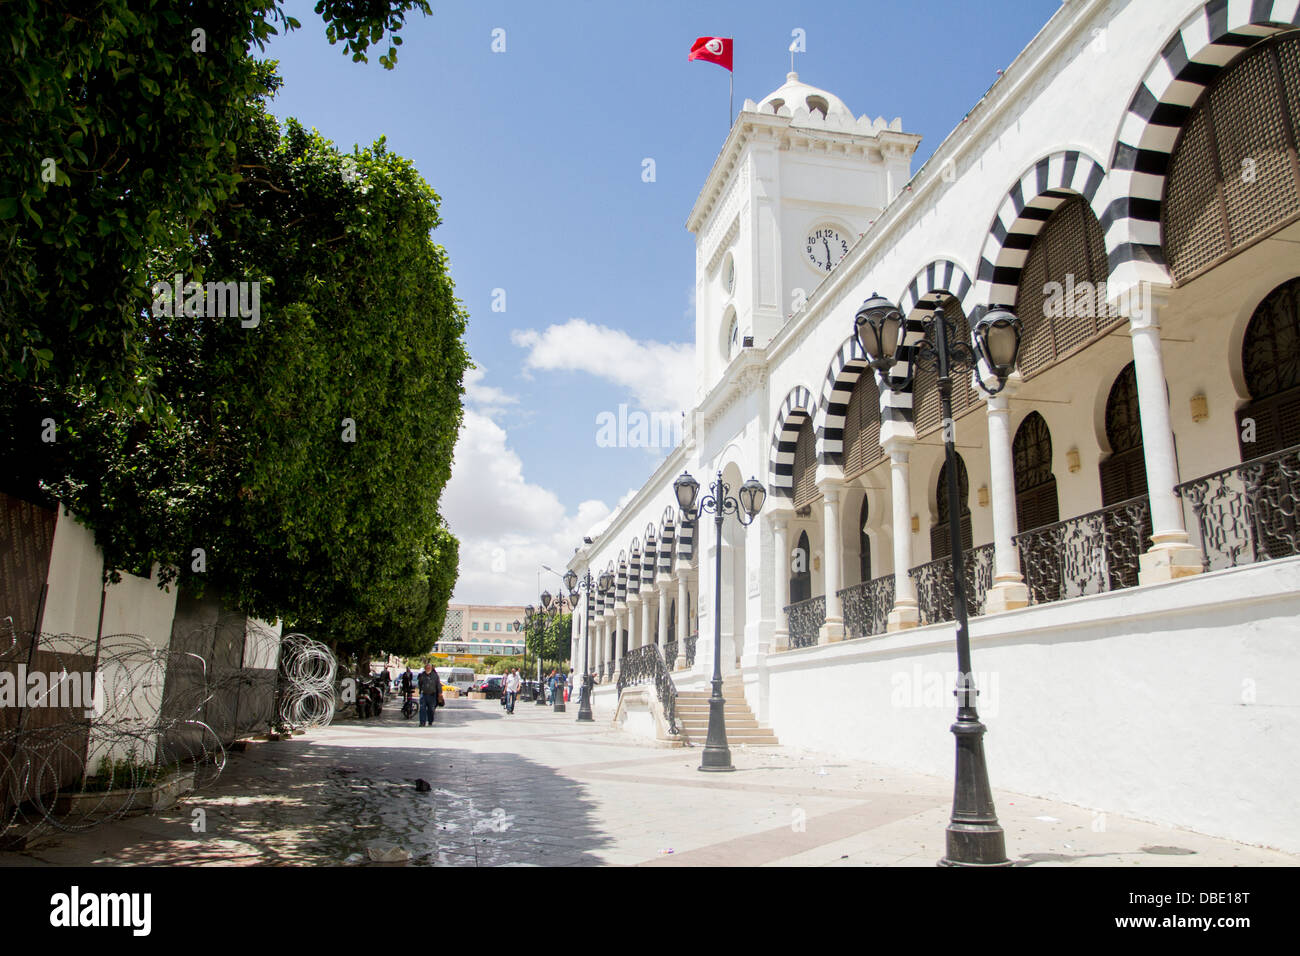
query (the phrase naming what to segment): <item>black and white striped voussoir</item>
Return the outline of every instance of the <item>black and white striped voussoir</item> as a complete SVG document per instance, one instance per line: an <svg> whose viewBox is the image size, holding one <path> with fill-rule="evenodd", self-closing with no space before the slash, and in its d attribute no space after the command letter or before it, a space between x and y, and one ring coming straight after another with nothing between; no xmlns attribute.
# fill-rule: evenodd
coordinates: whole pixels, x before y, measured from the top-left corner
<svg viewBox="0 0 1300 956"><path fill-rule="evenodd" d="M1088 202L1099 219L1105 210L1098 207L1099 197L1106 175L1104 167L1096 160L1077 150L1065 150L1045 157L1026 170L1005 197L986 237L977 273L975 301L985 305L1014 306L1022 271L1032 243L1054 211L1071 196L1078 195Z"/></svg>
<svg viewBox="0 0 1300 956"><path fill-rule="evenodd" d="M1248 2L1213 0L1189 16L1153 63L1128 106L1111 161L1111 177L1125 181L1113 190L1115 198L1099 217L1107 239L1108 260L1112 272L1130 263L1164 268L1160 210L1170 159L1180 133L1200 95L1245 49L1274 34L1300 26L1300 5L1293 0L1252 0Z"/></svg>
<svg viewBox="0 0 1300 956"><path fill-rule="evenodd" d="M843 465L843 436L846 413L852 392L861 375L870 370L855 333L845 340L835 354L825 376L814 425L819 453L819 462L826 465Z"/></svg>
<svg viewBox="0 0 1300 956"><path fill-rule="evenodd" d="M793 498L793 473L794 455L799 431L804 422L812 418L815 410L810 389L797 385L787 394L778 412L772 439L769 466L769 493L778 497Z"/></svg>
<svg viewBox="0 0 1300 956"><path fill-rule="evenodd" d="M688 564L694 559L694 549L695 521L692 516L684 515L682 522L677 532L677 553L678 561L683 564Z"/></svg>

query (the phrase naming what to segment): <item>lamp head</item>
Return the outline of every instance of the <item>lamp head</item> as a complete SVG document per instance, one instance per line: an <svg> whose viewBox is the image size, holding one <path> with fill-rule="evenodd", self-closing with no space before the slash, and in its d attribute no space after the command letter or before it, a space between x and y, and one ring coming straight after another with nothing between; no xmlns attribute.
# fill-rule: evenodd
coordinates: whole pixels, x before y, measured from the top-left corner
<svg viewBox="0 0 1300 956"><path fill-rule="evenodd" d="M762 509L766 496L766 488L754 477L752 477L742 485L738 493L739 504L746 514L747 518L751 519Z"/></svg>
<svg viewBox="0 0 1300 956"><path fill-rule="evenodd" d="M691 516L695 515L695 509L700 483L684 471L674 483L674 491L678 504L682 511Z"/></svg>
<svg viewBox="0 0 1300 956"><path fill-rule="evenodd" d="M855 335L869 364L877 370L888 371L896 362L899 348L902 344L905 332L905 323L896 305L874 292L861 306L855 316Z"/></svg>
<svg viewBox="0 0 1300 956"><path fill-rule="evenodd" d="M973 331L977 352L1002 385L1015 369L1023 332L1021 322L1013 312L1001 307L994 307L987 311L977 322Z"/></svg>

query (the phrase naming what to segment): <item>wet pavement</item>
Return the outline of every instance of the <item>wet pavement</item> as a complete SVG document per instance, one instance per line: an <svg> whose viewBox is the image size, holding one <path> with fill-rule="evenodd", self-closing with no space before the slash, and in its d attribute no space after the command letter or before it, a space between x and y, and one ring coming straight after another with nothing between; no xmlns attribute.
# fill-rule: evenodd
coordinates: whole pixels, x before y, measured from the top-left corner
<svg viewBox="0 0 1300 956"><path fill-rule="evenodd" d="M121 820L78 835L52 834L25 851L0 853L0 865L393 865L372 860L394 846L409 854L408 865L489 866L514 865L933 865L941 854L951 798L951 781L783 747L734 750L734 774L699 774L699 749L658 749L602 723L577 724L574 704L564 715L525 701L507 716L497 702L452 699L431 728L420 728L390 705L376 721L347 720L286 741L255 742L234 754L217 783L164 813ZM995 795L1010 858L1020 866L1099 866L1296 865L1295 856L999 790Z"/></svg>

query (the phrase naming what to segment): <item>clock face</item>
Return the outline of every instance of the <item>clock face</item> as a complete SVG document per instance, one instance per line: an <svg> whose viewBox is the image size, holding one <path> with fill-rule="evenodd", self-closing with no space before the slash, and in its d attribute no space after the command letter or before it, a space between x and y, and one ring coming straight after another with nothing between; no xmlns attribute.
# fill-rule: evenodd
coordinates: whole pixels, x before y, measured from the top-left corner
<svg viewBox="0 0 1300 956"><path fill-rule="evenodd" d="M835 227L823 225L808 233L805 243L805 251L809 260L816 269L823 272L829 272L842 260L849 250L849 242Z"/></svg>

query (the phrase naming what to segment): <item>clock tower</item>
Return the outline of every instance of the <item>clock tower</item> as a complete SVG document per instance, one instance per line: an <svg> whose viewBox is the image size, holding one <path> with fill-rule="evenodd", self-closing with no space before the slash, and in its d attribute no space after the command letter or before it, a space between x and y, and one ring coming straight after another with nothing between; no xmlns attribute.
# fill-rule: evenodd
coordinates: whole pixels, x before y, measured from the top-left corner
<svg viewBox="0 0 1300 956"><path fill-rule="evenodd" d="M858 117L835 95L804 83L791 71L783 85L757 103L746 99L686 223L696 238L696 347L697 401L717 383L749 337L755 346L764 347L827 277L910 178L910 161L921 137L903 132L900 119Z"/></svg>

